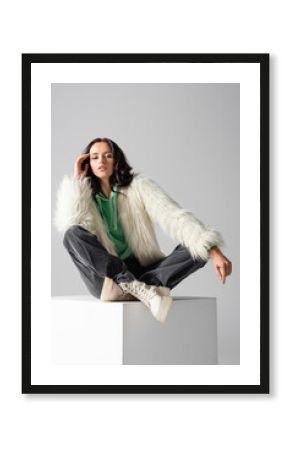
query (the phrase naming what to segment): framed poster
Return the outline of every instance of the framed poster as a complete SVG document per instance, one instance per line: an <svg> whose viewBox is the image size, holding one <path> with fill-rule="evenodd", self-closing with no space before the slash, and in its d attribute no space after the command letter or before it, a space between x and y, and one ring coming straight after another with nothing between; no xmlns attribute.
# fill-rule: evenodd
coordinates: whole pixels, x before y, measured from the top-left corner
<svg viewBox="0 0 290 450"><path fill-rule="evenodd" d="M22 54L22 234L22 393L269 393L269 54Z"/></svg>

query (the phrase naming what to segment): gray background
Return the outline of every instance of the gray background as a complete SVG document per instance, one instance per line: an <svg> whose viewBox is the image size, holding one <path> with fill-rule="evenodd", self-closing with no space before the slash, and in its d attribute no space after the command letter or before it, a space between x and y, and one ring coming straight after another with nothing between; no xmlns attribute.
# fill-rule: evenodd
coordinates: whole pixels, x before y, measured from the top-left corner
<svg viewBox="0 0 290 450"><path fill-rule="evenodd" d="M239 308L240 286L239 272L240 182L239 154L240 131L239 127L240 93L239 84L58 84L52 84L52 215L55 208L56 190L64 174L72 174L74 162L89 141L97 137L109 137L119 144L136 172L140 171L152 178L182 206L189 209L206 224L216 227L222 234L226 243L222 251L232 262L234 271L223 286L218 280L211 259L204 268L191 275L173 290L173 295L217 296L218 318L219 364L239 364L240 352L240 337ZM52 226L52 295L84 294L88 293L74 265L62 244L62 237ZM157 224L156 231L162 250L168 254L177 244L164 234Z"/></svg>

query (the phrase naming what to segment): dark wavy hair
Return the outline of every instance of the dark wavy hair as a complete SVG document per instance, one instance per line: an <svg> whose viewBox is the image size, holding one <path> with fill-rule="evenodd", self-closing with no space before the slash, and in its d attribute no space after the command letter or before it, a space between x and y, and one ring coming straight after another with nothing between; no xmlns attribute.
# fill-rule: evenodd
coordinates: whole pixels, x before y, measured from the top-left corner
<svg viewBox="0 0 290 450"><path fill-rule="evenodd" d="M122 149L112 140L105 137L101 138L99 137L92 140L85 148L82 153L89 153L92 146L97 142L106 142L111 149L113 155L114 161L114 169L112 174L109 180L111 189L114 191L114 186L122 187L129 186L134 176L133 169L129 164L125 155ZM93 198L97 193L101 192L101 187L99 179L92 171L90 164L89 166L87 176L89 178L92 190ZM86 159L83 164L87 163Z"/></svg>

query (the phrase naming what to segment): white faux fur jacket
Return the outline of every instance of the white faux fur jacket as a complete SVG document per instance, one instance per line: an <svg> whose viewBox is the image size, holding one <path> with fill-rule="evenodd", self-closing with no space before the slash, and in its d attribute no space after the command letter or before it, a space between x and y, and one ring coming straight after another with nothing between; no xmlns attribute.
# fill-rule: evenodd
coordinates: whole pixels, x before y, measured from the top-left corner
<svg viewBox="0 0 290 450"><path fill-rule="evenodd" d="M127 195L117 194L117 206L119 218L129 246L141 265L145 266L155 262L166 256L160 249L152 222L158 223L165 233L169 235L172 239L188 248L192 256L207 261L210 256L205 246L211 243L219 247L225 245L221 234L212 227L207 227L188 210L181 207L171 198L153 180L140 173L135 175L129 187L118 188ZM72 176L65 175L59 187L57 194L57 202L53 222L57 229L64 233L71 225L79 225L94 234L109 253L117 256L114 246L108 235L94 200L88 178L82 175L77 179Z"/></svg>

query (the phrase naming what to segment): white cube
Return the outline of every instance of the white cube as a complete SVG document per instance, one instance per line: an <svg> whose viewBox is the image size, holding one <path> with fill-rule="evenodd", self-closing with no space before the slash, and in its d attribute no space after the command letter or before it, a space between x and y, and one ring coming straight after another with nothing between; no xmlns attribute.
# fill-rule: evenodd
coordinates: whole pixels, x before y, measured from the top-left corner
<svg viewBox="0 0 290 450"><path fill-rule="evenodd" d="M72 296L52 297L51 308L51 355L53 364L128 364L150 365L171 364L175 365L188 364L217 364L217 316L216 299L212 297L173 297L173 302L165 323L158 322L152 315L149 309L139 300L133 301L101 302L96 297L88 296Z"/></svg>

